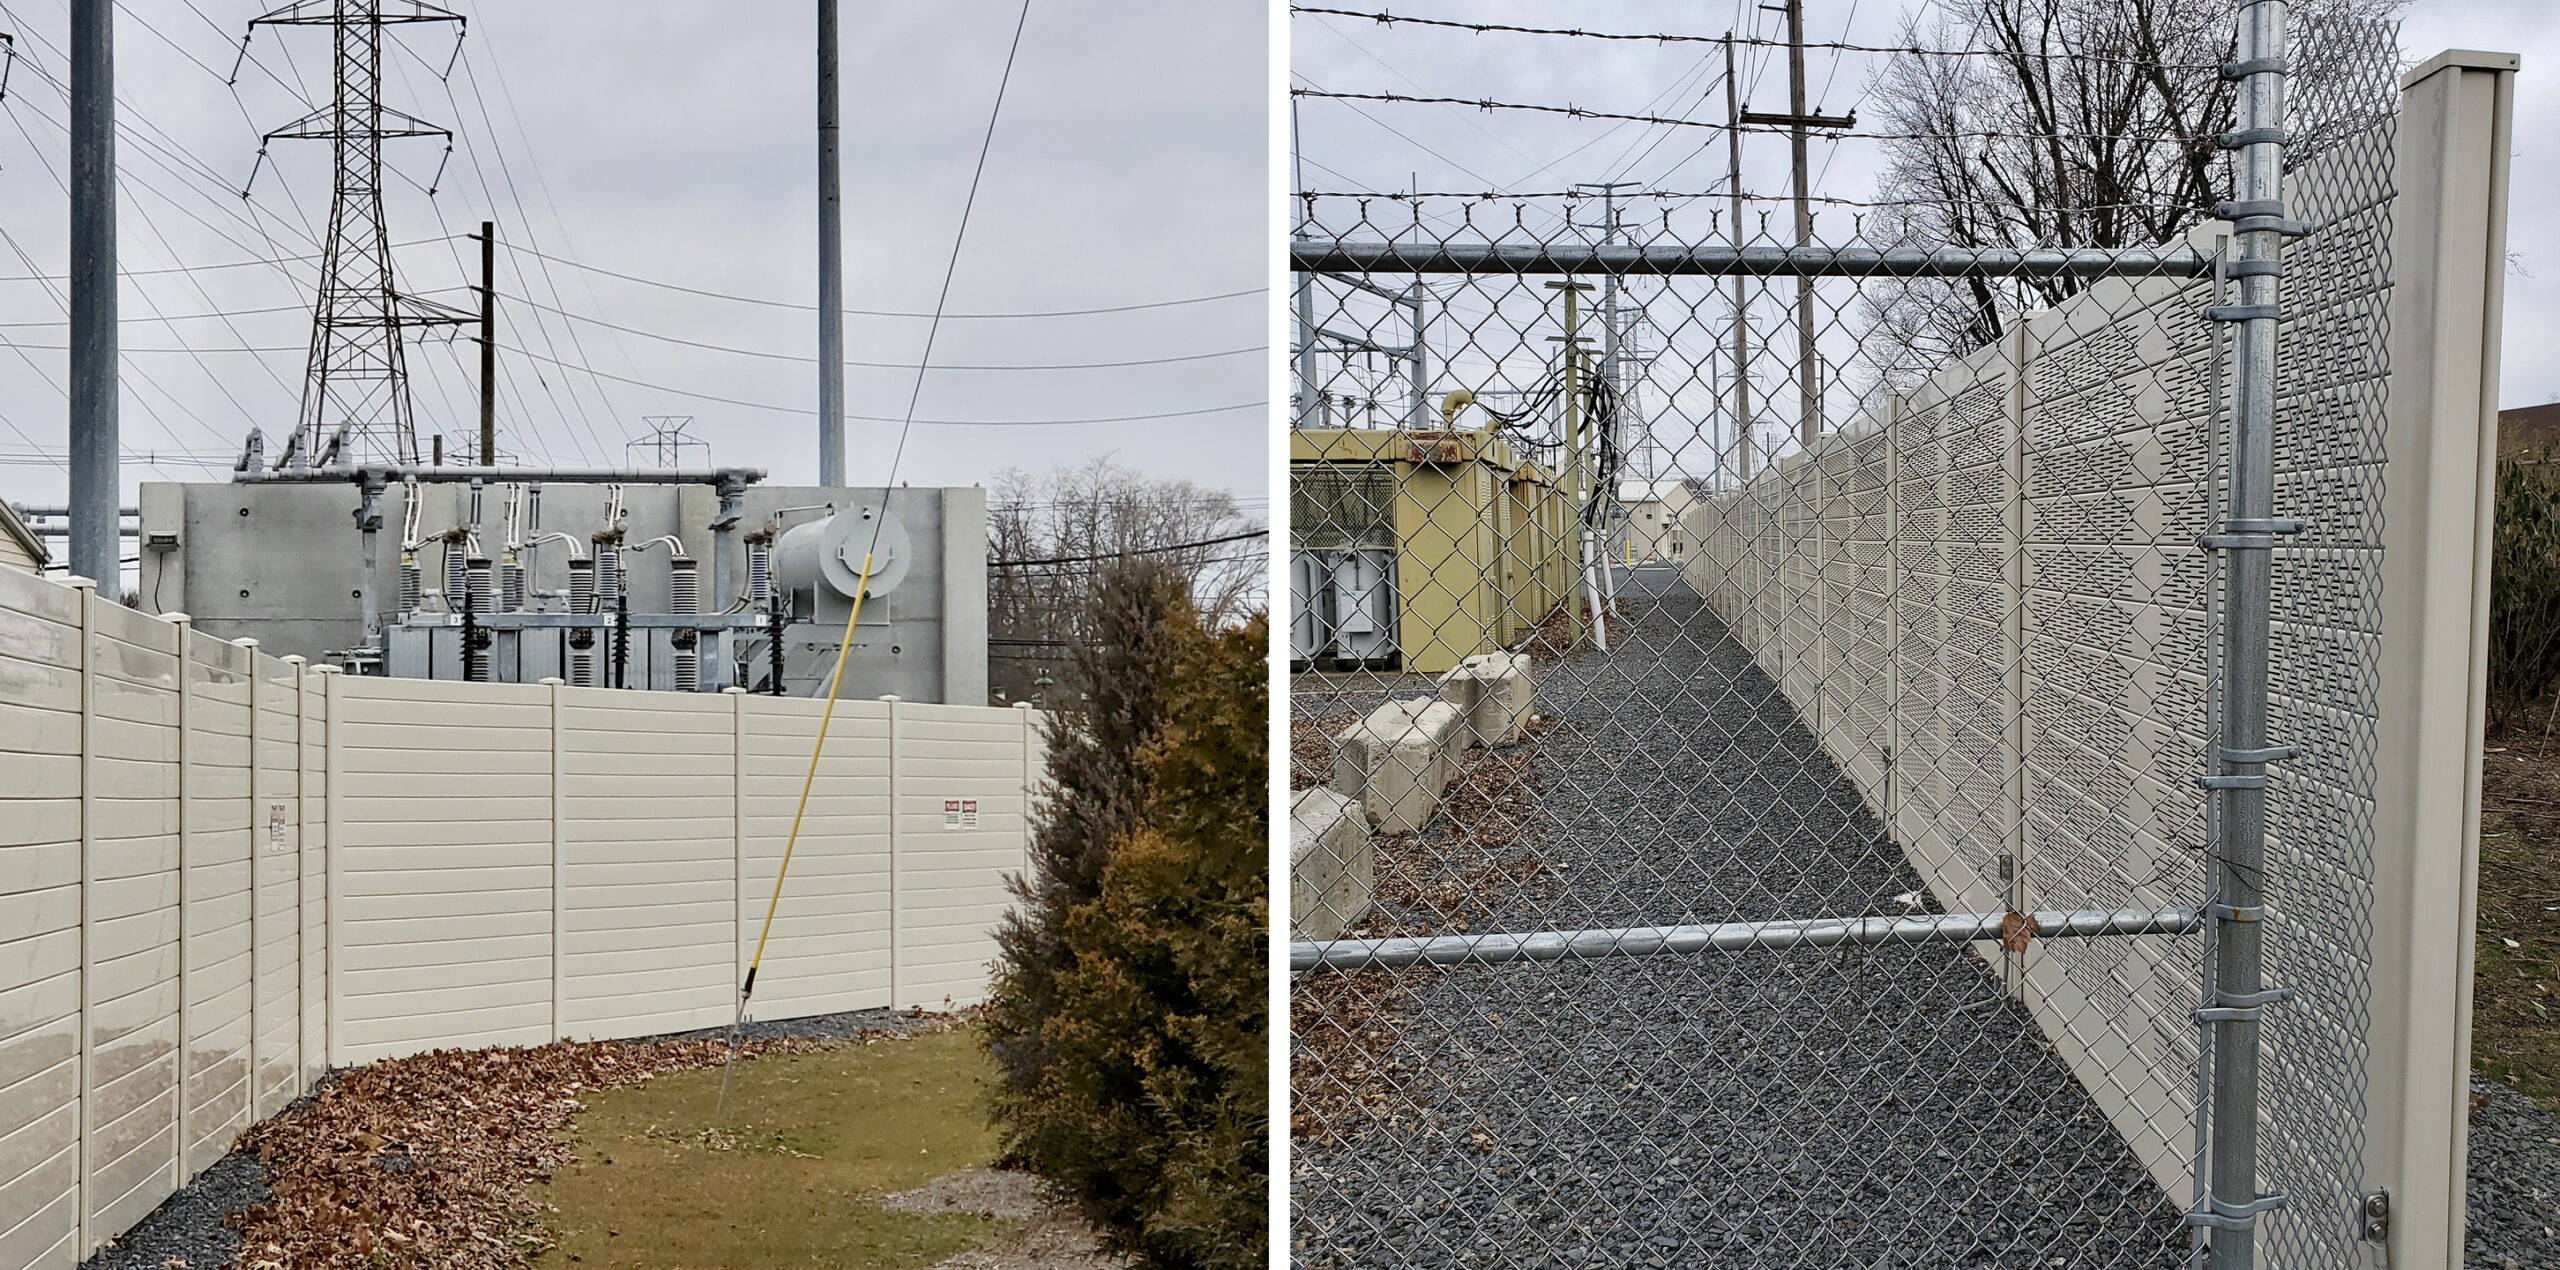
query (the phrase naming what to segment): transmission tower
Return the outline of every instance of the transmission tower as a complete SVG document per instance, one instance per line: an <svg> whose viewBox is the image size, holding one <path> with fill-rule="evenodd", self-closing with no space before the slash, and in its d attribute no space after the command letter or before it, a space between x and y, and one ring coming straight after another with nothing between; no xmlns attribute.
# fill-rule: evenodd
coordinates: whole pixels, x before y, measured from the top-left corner
<svg viewBox="0 0 2560 1270"><path fill-rule="evenodd" d="M381 93L385 30L394 25L465 20L461 15L417 0L296 0L251 21L251 37L259 26L318 26L332 29L334 89L332 102L267 135L265 139L325 139L332 142L335 176L304 389L298 421L303 453L314 453L342 425L356 460L416 464L420 458L405 363L406 330L476 321L478 316L398 291L394 278L382 193L384 140L441 135L451 153L452 133L385 105Z"/></svg>

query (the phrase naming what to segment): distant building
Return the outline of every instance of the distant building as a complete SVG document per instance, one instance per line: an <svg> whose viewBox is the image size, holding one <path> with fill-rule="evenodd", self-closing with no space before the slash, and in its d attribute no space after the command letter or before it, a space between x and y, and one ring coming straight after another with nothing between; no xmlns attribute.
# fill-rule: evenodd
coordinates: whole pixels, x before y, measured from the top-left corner
<svg viewBox="0 0 2560 1270"><path fill-rule="evenodd" d="M50 561L49 554L42 542L8 503L0 502L0 567L11 567L30 572L40 572Z"/></svg>
<svg viewBox="0 0 2560 1270"><path fill-rule="evenodd" d="M1619 503L1623 515L1611 542L1611 557L1620 563L1683 563L1694 546L1681 524L1681 516L1697 501L1686 483L1675 479L1651 482L1633 481L1620 484Z"/></svg>

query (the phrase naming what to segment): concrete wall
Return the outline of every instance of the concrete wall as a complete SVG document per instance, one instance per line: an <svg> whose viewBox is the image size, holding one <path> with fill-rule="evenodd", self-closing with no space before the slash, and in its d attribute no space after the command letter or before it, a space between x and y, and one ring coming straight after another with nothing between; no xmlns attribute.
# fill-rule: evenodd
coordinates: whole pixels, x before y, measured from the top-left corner
<svg viewBox="0 0 2560 1270"><path fill-rule="evenodd" d="M824 704L804 699L358 678L309 668L25 574L0 569L0 1270L71 1266L224 1154L237 1131L300 1095L329 1067L442 1047L638 1035L726 1023L764 915ZM762 969L753 1013L766 1019L867 1007L967 1005L983 996L1007 874L1022 869L1042 749L1032 711L865 700L839 702Z"/></svg>
<svg viewBox="0 0 2560 1270"><path fill-rule="evenodd" d="M190 613L205 632L227 639L254 637L273 655L302 655L315 663L361 642L362 543L353 516L360 499L355 484L286 485L152 482L141 488L140 594L145 611ZM877 622L887 637L860 641L848 662L848 691L973 706L987 701L985 491L976 487L886 490L889 509L909 531L917 556L904 582L865 610L865 631ZM744 535L781 519L796 525L817 513L783 510L877 502L884 491L777 485L748 486L728 562L732 596L714 596L717 492L705 486L631 484L622 488L627 518L626 545L675 534L701 563L704 612L724 611L746 586ZM466 485L425 484L386 490L374 581L385 623L396 621L401 535L411 490L419 500L419 560L426 590L442 590L446 532L476 523L483 551L496 560L503 546L508 486L485 488L475 523ZM538 529L587 537L603 526L608 489L597 485L552 484L541 488ZM669 607L665 552L625 555L634 612L663 614ZM840 630L802 626L789 640L794 676L829 673ZM529 594L567 591L569 549L556 541L527 551ZM156 534L175 541L168 549L149 546Z"/></svg>
<svg viewBox="0 0 2560 1270"><path fill-rule="evenodd" d="M2363 1191L2392 1192L2392 1266L2461 1265L2467 1039L2481 701L2511 55L2446 54L2410 75L2399 112L2288 176L2288 212L2314 229L2286 247L2274 513L2310 525L2276 552L2270 731L2302 754L2269 769L2267 980L2298 995L2266 1012L2259 1185L2291 1201L2258 1228L2266 1265L2330 1267L2366 1254L2354 1220ZM2212 563L2194 543L2223 517L2211 462L2224 403L2207 280L2106 281L1968 357L1687 518L1701 545L1685 574L1788 698L1949 911L2142 907L2207 900L2203 774L2211 741ZM2042 940L2020 956L1986 945L2059 1054L2174 1200L2189 1199L2196 1119L2201 940Z"/></svg>

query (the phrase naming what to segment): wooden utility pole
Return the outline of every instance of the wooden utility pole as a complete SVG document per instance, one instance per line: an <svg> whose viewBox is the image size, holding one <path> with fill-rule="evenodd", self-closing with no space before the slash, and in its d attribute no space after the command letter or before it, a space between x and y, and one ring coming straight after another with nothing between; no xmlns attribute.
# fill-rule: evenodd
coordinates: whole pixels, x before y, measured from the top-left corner
<svg viewBox="0 0 2560 1270"><path fill-rule="evenodd" d="M1737 453L1735 484L1747 482L1751 474L1753 434L1750 397L1747 280L1738 270L1733 278L1734 302L1733 362L1734 396L1733 448ZM1733 39L1729 31L1724 41L1729 166L1728 183L1732 221L1732 242L1737 250L1743 246L1745 211L1741 170L1741 138Z"/></svg>
<svg viewBox="0 0 2560 1270"><path fill-rule="evenodd" d="M478 462L483 466L498 466L495 437L496 365L496 342L494 296L494 222L484 221L477 237L481 245L480 320L480 398Z"/></svg>
<svg viewBox="0 0 2560 1270"><path fill-rule="evenodd" d="M1808 143L1810 129L1842 130L1855 126L1855 114L1833 117L1807 113L1805 81L1802 0L1787 0L1782 4L1761 4L1761 10L1784 13L1788 23L1790 109L1785 115L1743 111L1741 123L1786 126L1790 131L1796 242L1797 247L1811 246L1813 225L1809 189ZM1810 449L1821 431L1821 382L1815 326L1814 283L1810 275L1798 278L1797 318L1799 331L1800 444Z"/></svg>

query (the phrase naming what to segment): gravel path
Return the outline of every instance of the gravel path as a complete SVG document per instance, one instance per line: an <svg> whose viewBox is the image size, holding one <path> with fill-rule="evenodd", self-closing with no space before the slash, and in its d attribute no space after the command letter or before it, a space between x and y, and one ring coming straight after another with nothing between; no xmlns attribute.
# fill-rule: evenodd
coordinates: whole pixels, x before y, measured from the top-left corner
<svg viewBox="0 0 2560 1270"><path fill-rule="evenodd" d="M2506 1086L2474 1077L2472 1084L2474 1108L2469 1129L2468 1221L2465 1264L2472 1270L2529 1270L2560 1265L2560 1120Z"/></svg>
<svg viewBox="0 0 2560 1270"><path fill-rule="evenodd" d="M252 1155L236 1151L210 1166L136 1225L83 1262L83 1270L161 1270L183 1266L187 1270L218 1270L232 1264L241 1240L224 1219L269 1199L265 1169ZM885 1008L748 1024L742 1034L750 1039L788 1036L824 1040L846 1040L864 1032L905 1031L936 1017ZM729 1035L725 1027L640 1039L688 1039Z"/></svg>
<svg viewBox="0 0 2560 1270"><path fill-rule="evenodd" d="M1983 964L1959 947L1749 953L1405 973L1383 1063L1402 1084L1336 1144L1301 1140L1292 1179L1294 1261L1310 1270L1357 1266L2004 1266L2155 1267L2177 1263L2186 1247L2177 1201L2162 1194ZM1769 682L1674 575L1646 570L1622 589L1633 615L1607 658L1586 651L1542 669L1537 708L1557 722L1538 743L1545 772L1531 838L1546 874L1481 899L1488 929L1523 929L1905 911L1920 883Z"/></svg>

